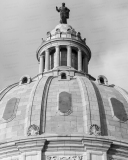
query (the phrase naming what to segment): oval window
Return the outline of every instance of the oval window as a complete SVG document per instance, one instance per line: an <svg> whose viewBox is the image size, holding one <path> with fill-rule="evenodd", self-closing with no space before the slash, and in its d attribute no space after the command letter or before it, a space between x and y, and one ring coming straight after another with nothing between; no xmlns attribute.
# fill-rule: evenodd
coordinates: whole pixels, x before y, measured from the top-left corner
<svg viewBox="0 0 128 160"><path fill-rule="evenodd" d="M3 117L2 118L6 121L12 120L15 116L17 108L19 101L19 99L17 98L13 98L11 99L7 102L3 115Z"/></svg>

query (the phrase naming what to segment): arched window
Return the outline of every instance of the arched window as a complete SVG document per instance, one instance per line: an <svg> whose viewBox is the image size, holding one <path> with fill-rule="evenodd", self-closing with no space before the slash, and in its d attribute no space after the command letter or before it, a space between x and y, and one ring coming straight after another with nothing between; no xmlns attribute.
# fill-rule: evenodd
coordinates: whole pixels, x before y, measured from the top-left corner
<svg viewBox="0 0 128 160"><path fill-rule="evenodd" d="M66 78L66 73L62 73L61 75L61 79L66 79L67 77Z"/></svg>
<svg viewBox="0 0 128 160"><path fill-rule="evenodd" d="M63 81L69 81L70 80L70 76L68 71L60 71L59 73L58 80Z"/></svg>

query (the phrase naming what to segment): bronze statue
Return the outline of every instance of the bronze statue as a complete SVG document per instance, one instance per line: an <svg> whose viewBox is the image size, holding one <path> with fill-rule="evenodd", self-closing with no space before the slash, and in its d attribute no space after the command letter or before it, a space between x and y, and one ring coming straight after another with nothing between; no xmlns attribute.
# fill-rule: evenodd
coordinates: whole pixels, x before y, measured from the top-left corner
<svg viewBox="0 0 128 160"><path fill-rule="evenodd" d="M66 7L65 8L65 3L62 3L62 7L59 8L59 10L57 6L56 9L59 13L60 11L60 23L63 24L67 24L67 19L69 18L69 14L70 10Z"/></svg>

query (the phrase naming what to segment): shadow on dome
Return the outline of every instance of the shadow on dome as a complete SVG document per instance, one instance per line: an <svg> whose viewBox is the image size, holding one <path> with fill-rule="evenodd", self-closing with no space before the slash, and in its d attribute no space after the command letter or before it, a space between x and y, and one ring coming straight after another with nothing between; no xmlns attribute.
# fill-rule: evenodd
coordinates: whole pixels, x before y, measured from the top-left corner
<svg viewBox="0 0 128 160"><path fill-rule="evenodd" d="M112 117L116 120L118 121L125 122L128 118L127 114L125 110L125 108L122 102L117 99L112 97L111 99L110 97L110 104L112 113Z"/></svg>

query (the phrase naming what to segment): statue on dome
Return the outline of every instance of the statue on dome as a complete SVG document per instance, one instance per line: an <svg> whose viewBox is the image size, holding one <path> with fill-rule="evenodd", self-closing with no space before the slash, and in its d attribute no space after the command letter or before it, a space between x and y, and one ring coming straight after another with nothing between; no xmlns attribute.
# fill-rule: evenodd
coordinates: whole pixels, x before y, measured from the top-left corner
<svg viewBox="0 0 128 160"><path fill-rule="evenodd" d="M57 6L56 9L59 13L60 11L60 23L63 24L67 24L67 19L69 18L69 14L70 10L66 7L65 8L65 3L62 3L62 7L58 8Z"/></svg>

